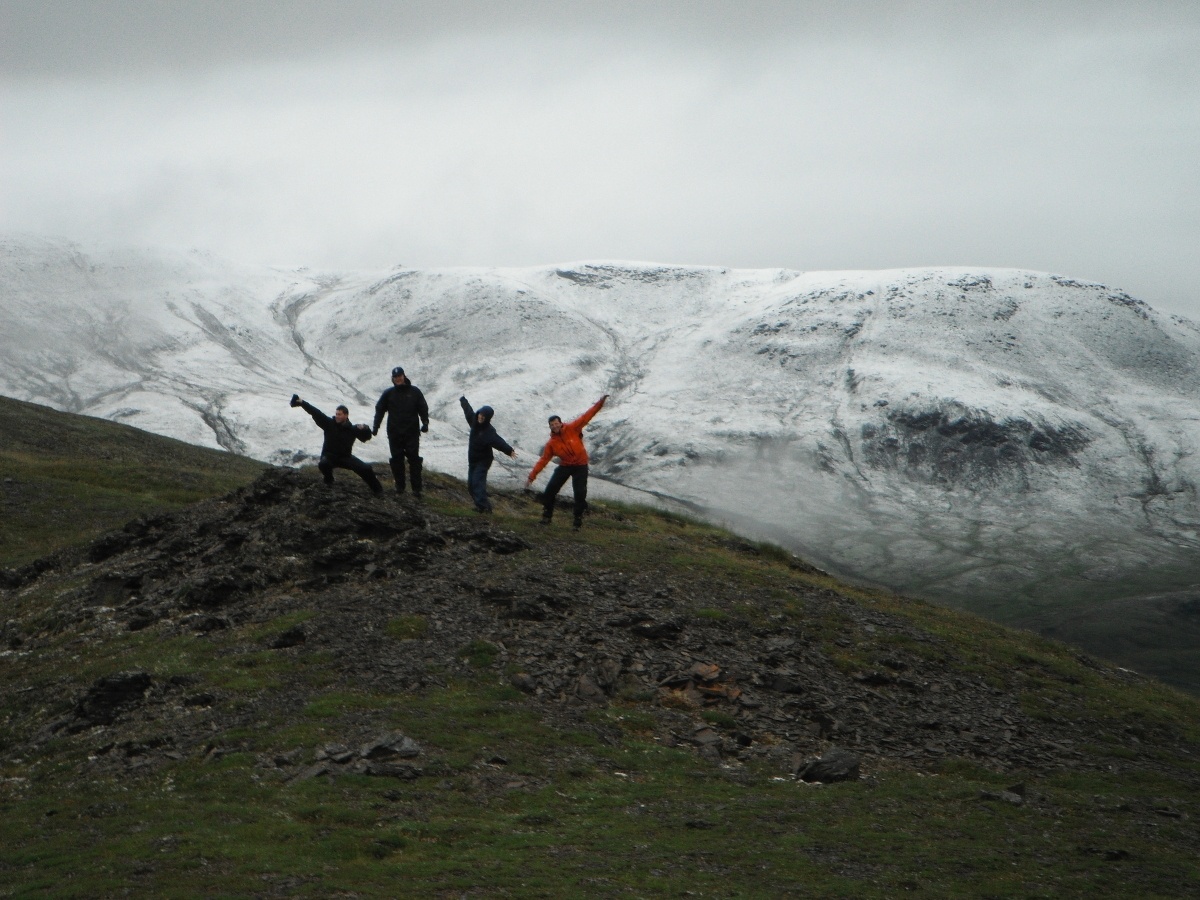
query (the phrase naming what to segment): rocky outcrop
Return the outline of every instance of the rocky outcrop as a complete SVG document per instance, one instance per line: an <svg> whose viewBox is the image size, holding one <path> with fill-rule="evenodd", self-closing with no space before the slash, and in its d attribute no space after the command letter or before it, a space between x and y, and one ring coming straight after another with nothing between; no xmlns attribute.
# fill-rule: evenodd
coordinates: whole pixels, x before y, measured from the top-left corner
<svg viewBox="0 0 1200 900"><path fill-rule="evenodd" d="M411 500L373 498L357 483L325 486L309 473L275 468L241 491L178 513L140 519L75 556L55 559L11 596L60 580L69 585L41 630L27 623L9 623L27 653L73 631L75 645L100 647L114 634L131 631L203 641L235 629L248 636L229 650L236 655L266 652L321 659L324 683L390 691L425 691L455 677L493 670L516 689L513 694L551 724L604 731L589 719L589 710L616 702L649 712L655 739L727 765L762 759L804 779L843 780L882 761L921 768L958 756L997 769L1083 765L1081 725L1028 716L1015 689L986 682L939 637L799 578L789 583L786 613L747 608L744 584L712 574L612 568L587 542L547 541L535 545L492 521L439 514ZM218 755L236 750L219 736L268 715L281 716L307 701L300 681L232 703L228 693L202 676L140 672L114 672L43 701L63 711L51 731L93 742L95 765L130 771L182 754ZM347 732L342 749L280 748L262 763L305 778L351 770L398 778L417 777L414 746L401 735L378 735L374 721L362 718L361 733ZM426 493L457 497L458 486L433 478ZM535 502L511 495L504 502L536 519ZM758 553L750 544L724 541L732 552Z"/></svg>

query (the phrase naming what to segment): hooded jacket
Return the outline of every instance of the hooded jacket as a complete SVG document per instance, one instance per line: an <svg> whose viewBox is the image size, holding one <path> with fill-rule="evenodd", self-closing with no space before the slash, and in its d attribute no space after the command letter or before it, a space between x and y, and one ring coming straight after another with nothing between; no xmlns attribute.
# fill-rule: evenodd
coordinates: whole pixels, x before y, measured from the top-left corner
<svg viewBox="0 0 1200 900"><path fill-rule="evenodd" d="M321 452L322 456L337 459L352 456L356 440L365 442L371 439L371 431L364 425L355 426L348 420L342 423L326 415L321 410L303 400L300 405L324 432L324 440Z"/></svg>
<svg viewBox="0 0 1200 900"><path fill-rule="evenodd" d="M375 407L374 430L378 430L386 413L388 417L387 432L389 436L406 436L417 433L420 427L428 425L429 415L427 403L421 391L405 377L402 385L394 385L383 392Z"/></svg>
<svg viewBox="0 0 1200 900"><path fill-rule="evenodd" d="M603 406L606 398L602 397L582 415L573 421L564 424L558 434L552 433L543 450L542 454L529 475L529 482L533 481L552 458L557 456L561 466L582 466L588 464L589 458L582 440L582 430Z"/></svg>
<svg viewBox="0 0 1200 900"><path fill-rule="evenodd" d="M490 406L484 406L474 411L465 396L459 399L467 421L471 429L468 447L468 461L469 465L485 462L491 463L494 459L494 449L509 455L514 449L499 436L491 422L494 411ZM482 423L478 423L477 415L482 413L486 420Z"/></svg>

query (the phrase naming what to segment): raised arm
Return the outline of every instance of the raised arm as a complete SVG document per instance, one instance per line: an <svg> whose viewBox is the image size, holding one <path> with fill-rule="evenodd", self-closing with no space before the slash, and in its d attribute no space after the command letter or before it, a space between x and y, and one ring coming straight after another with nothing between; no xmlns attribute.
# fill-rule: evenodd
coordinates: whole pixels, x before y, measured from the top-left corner
<svg viewBox="0 0 1200 900"><path fill-rule="evenodd" d="M568 424L571 426L581 428L587 425L594 416L598 413L605 403L609 396L607 394L603 396L583 414L575 420Z"/></svg>
<svg viewBox="0 0 1200 900"><path fill-rule="evenodd" d="M460 399L460 404L463 410L467 422L469 426L474 426L476 419L476 414L465 396L461 396Z"/></svg>
<svg viewBox="0 0 1200 900"><path fill-rule="evenodd" d="M331 422L331 419L320 410L306 401L301 401L299 405L311 416L318 426L323 428Z"/></svg>

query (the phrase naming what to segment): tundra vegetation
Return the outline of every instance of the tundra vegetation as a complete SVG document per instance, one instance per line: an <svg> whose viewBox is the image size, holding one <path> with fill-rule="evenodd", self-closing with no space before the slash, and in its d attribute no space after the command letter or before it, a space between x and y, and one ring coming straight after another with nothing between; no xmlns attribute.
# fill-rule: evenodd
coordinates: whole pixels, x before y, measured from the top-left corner
<svg viewBox="0 0 1200 900"><path fill-rule="evenodd" d="M1052 641L903 597L848 587L784 551L655 509L596 503L582 530L537 527L538 507L528 495L496 493L494 517L475 516L463 483L434 473L423 501L373 498L348 472L329 490L312 471L275 469L99 422L37 409L38 427L26 428L31 408L3 401L0 446L5 492L0 600L0 896L515 896L1182 897L1200 886L1200 703L1190 696Z"/></svg>

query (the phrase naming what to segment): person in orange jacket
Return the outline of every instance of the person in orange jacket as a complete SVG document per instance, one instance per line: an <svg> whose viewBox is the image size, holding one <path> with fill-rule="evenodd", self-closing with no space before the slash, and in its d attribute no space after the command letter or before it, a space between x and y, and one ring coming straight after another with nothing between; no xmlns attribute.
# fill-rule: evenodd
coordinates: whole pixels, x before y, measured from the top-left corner
<svg viewBox="0 0 1200 900"><path fill-rule="evenodd" d="M579 529L582 524L582 516L587 507L588 455L582 440L582 430L603 406L609 395L605 394L576 420L566 423L557 415L549 417L548 421L551 434L540 457L533 467L528 477L527 485L531 487L541 471L556 456L559 461L542 496L543 510L541 524L550 524L557 495L567 480L571 478L574 495L574 528Z"/></svg>

